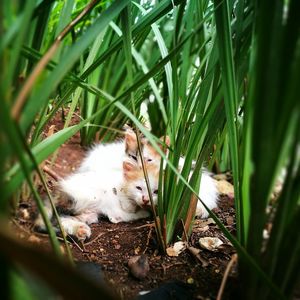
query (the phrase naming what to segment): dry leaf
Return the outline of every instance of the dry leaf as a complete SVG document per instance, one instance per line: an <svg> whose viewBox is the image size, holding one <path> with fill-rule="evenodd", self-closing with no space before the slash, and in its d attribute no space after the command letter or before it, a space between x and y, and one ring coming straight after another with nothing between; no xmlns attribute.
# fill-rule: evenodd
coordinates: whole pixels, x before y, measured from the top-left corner
<svg viewBox="0 0 300 300"><path fill-rule="evenodd" d="M198 228L196 228L196 231L201 232L203 232L209 230L209 226L207 224L206 226Z"/></svg>
<svg viewBox="0 0 300 300"><path fill-rule="evenodd" d="M137 256L141 251L141 247L139 246L134 249L134 252Z"/></svg>
<svg viewBox="0 0 300 300"><path fill-rule="evenodd" d="M167 248L166 251L168 256L177 256L186 249L187 244L186 243L186 242L179 241L177 242L172 246Z"/></svg>
<svg viewBox="0 0 300 300"><path fill-rule="evenodd" d="M46 133L47 137L48 137L52 136L54 133L56 125L51 125L48 130L47 135Z"/></svg>
<svg viewBox="0 0 300 300"><path fill-rule="evenodd" d="M219 238L211 237L204 237L199 239L199 243L202 248L207 250L214 251L218 250L218 247L222 245L223 243Z"/></svg>

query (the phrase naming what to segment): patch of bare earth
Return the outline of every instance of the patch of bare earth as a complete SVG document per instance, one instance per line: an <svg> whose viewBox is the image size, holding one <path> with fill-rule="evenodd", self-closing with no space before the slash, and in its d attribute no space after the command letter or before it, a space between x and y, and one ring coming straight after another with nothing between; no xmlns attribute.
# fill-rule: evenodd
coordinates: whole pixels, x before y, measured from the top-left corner
<svg viewBox="0 0 300 300"><path fill-rule="evenodd" d="M193 299L216 299L226 267L235 252L214 222L210 220L196 220L193 229L188 246L195 247L198 251L197 255L185 250L179 256L171 257L159 252L152 220L146 219L135 222L112 224L107 219L101 218L97 224L92 224L92 237L83 245L70 241L70 245L75 260L96 262L101 265L106 282L113 287L123 299L132 299L141 291L154 289L163 283L175 280L179 280L190 285L193 289ZM63 177L75 170L80 163L86 150L81 147L79 141L79 135L77 134L59 149L55 163L51 164L51 157L45 164L54 174L47 175L50 188L55 186L55 175ZM17 236L35 246L49 251L50 247L47 235L34 232L32 226L31 211L35 209L32 202L21 203L18 213L13 221ZM215 211L229 231L235 234L235 214L232 197L222 196L219 202L219 208ZM137 280L129 273L128 261L132 256L144 254L149 258L150 270L144 279ZM237 286L236 264L229 273L222 299L234 299L233 294ZM200 248L199 239L203 237L215 237L220 239L224 244L214 251L207 250ZM56 118L51 130L56 131L62 127L60 120ZM51 123L46 131L50 129Z"/></svg>

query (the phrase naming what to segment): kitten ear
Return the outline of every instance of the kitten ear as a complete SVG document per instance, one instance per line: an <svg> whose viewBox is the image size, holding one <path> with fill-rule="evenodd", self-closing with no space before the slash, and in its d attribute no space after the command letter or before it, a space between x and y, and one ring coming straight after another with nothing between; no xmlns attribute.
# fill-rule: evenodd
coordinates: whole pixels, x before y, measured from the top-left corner
<svg viewBox="0 0 300 300"><path fill-rule="evenodd" d="M131 152L136 152L136 151L138 147L136 135L134 131L132 129L128 128L125 133L125 149L126 153Z"/></svg>
<svg viewBox="0 0 300 300"><path fill-rule="evenodd" d="M161 143L160 147L166 154L168 149L168 148L170 145L170 138L167 134L167 136L163 136L159 139L165 144L162 145Z"/></svg>
<svg viewBox="0 0 300 300"><path fill-rule="evenodd" d="M136 170L137 166L133 163L130 161L123 161L123 173L126 179L132 179L133 175L135 175L134 172Z"/></svg>

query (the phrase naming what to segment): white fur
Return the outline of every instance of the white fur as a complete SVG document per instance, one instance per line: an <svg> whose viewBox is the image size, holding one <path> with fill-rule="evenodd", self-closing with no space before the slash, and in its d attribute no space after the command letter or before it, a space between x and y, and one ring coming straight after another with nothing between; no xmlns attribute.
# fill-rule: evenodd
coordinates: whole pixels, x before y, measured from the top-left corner
<svg viewBox="0 0 300 300"><path fill-rule="evenodd" d="M206 168L202 167L201 172L202 170L199 192L199 196L206 206L211 210L217 207L218 197L218 192L215 181L211 176L211 175ZM198 201L196 211L196 216L203 218L207 218L210 214L208 212L200 201ZM184 157L180 157L178 165L179 165L179 171L181 171L183 167L185 162L185 158ZM157 159L154 163L158 165L161 163ZM193 161L192 164L192 169L193 169L195 165L195 161ZM190 176L191 176L193 171L191 171ZM164 166L166 166L166 164L164 161Z"/></svg>
<svg viewBox="0 0 300 300"><path fill-rule="evenodd" d="M98 172L102 170L104 171L107 170L108 172L115 171L122 171L122 164L124 160L127 156L125 152L125 144L123 140L112 143L95 145L88 153L84 160L82 162L78 172L84 172L91 171Z"/></svg>
<svg viewBox="0 0 300 300"><path fill-rule="evenodd" d="M214 180L208 172L204 169L202 169L201 181L200 183L199 196L200 198L210 210L217 207L218 197L218 193L216 185ZM207 210L205 208L200 201L198 201L196 211L196 215L201 217L202 218L207 218L209 214Z"/></svg>
<svg viewBox="0 0 300 300"><path fill-rule="evenodd" d="M128 158L128 154L125 151L125 140L121 140L116 142L104 144L100 144L96 145L90 150L85 158L82 162L78 172L94 171L97 172L107 170L107 172L116 171L122 171L122 164L124 160ZM148 162L152 161L151 155L146 146L143 152L144 161ZM138 158L138 159L140 163L140 159Z"/></svg>
<svg viewBox="0 0 300 300"><path fill-rule="evenodd" d="M73 202L72 210L77 214L73 217L64 217L63 226L67 233L81 238L74 227L79 228L82 232L84 228L83 223L89 224L97 222L99 215L107 216L111 222L115 223L135 220L149 216L148 210L143 209L142 195L135 185L138 184L146 191L146 185L143 179L130 184L124 179L121 168L109 171L109 172L101 168L96 171L89 171L83 172L81 167L79 173L75 173L60 182L60 186L62 191L72 198ZM90 236L90 230L87 230L87 235L81 234L85 238ZM89 170L95 167L91 165Z"/></svg>
<svg viewBox="0 0 300 300"><path fill-rule="evenodd" d="M211 175L206 168L202 167L201 172L202 172L201 177L199 192L199 197L210 210L217 207L218 197L218 192L215 181L211 176ZM196 209L196 216L198 216L202 218L206 218L210 215L209 214L208 212L200 201L198 201ZM179 162L179 170L181 171L183 167L185 162L185 158L184 157L180 157ZM195 161L193 161L192 164L192 170L195 166ZM193 171L191 171L190 176L191 176Z"/></svg>

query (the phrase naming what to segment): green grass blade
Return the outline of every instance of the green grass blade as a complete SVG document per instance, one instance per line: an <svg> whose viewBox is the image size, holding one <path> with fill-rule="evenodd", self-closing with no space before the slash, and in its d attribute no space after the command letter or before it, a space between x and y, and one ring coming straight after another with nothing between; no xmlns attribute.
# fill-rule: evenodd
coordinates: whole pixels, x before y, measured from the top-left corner
<svg viewBox="0 0 300 300"><path fill-rule="evenodd" d="M34 93L28 100L23 112L20 122L23 129L27 128L33 120L36 114L40 108L44 106L49 97L51 93L57 86L81 55L84 51L99 34L99 30L100 31L104 30L111 20L115 18L126 5L130 0L121 0L113 3L107 10L105 10L102 14L81 38L78 42L71 47L63 56L60 63L44 82Z"/></svg>
<svg viewBox="0 0 300 300"><path fill-rule="evenodd" d="M228 5L228 1L224 1L214 0L215 10L215 14L217 33L217 40L219 52L222 75L222 79L224 95L225 108L228 126L230 153L234 180L235 202L235 206L237 218L237 230L238 238L244 246L245 242L245 235L247 231L247 225L244 219L242 202L239 195L240 193L240 186L239 182L240 178L239 173L238 139L237 116L237 88L235 78L235 69L233 61L233 53L231 39L232 35L231 32L229 12Z"/></svg>

